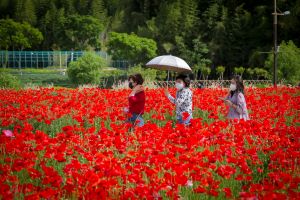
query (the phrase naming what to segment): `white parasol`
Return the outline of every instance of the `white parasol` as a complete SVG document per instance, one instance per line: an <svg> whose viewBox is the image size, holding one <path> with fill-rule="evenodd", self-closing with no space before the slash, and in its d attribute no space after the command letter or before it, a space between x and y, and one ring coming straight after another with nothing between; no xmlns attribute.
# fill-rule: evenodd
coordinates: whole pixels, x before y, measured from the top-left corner
<svg viewBox="0 0 300 200"><path fill-rule="evenodd" d="M165 70L179 72L190 72L192 71L188 64L182 59L178 57L170 55L162 55L164 56L159 56L154 58L147 63L146 66L152 68L160 70Z"/></svg>

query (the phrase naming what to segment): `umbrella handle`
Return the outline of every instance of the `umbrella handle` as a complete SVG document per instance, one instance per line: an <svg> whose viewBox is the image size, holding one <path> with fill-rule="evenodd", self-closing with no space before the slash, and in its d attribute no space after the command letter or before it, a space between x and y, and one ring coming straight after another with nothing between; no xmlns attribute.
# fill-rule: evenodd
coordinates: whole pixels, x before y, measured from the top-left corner
<svg viewBox="0 0 300 200"><path fill-rule="evenodd" d="M169 81L169 71L168 69L167 76L167 87L168 89Z"/></svg>

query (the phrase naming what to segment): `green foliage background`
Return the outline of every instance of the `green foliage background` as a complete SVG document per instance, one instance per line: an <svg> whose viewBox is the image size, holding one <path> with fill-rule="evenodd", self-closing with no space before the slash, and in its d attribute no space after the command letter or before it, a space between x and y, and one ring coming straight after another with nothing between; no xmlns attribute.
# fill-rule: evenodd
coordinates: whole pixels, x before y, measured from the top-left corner
<svg viewBox="0 0 300 200"><path fill-rule="evenodd" d="M154 40L136 36L135 34L131 34L111 32L110 37L108 45L108 53L113 56L112 57L113 59L118 60L130 60L132 63L137 64L142 63L146 60L148 60L156 56L157 46L156 47L156 42Z"/></svg>
<svg viewBox="0 0 300 200"><path fill-rule="evenodd" d="M300 79L300 48L299 48L291 41L288 42L282 41L280 45L278 56L278 71L279 79L285 79L289 82L287 83L296 84ZM269 71L273 71L273 55L269 55L265 63L265 65Z"/></svg>
<svg viewBox="0 0 300 200"><path fill-rule="evenodd" d="M201 67L212 67L213 71L209 76L220 77L214 70L217 66L225 66L224 78L230 77L234 73L234 68L239 67L245 68L245 76L253 76L247 68L263 68L269 72L271 64L269 60L273 46L272 22L273 2L269 0L253 1L231 0L226 1L222 0L201 1L195 0L88 0L0 0L0 19L11 19L22 24L27 24L41 32L43 40L34 44L24 45L25 38L17 34L18 42L14 41L13 44L23 44L15 46L9 43L1 42L1 49L17 49L24 50L28 49L47 50L101 50L105 51L113 49L119 59L125 59L132 60L134 64L146 62L149 56L156 55L171 54L184 58L192 68L196 77L201 77ZM278 7L282 11L289 10L291 14L287 16L279 16L278 31L278 43L285 41L292 41L295 46L294 50L300 48L300 0L277 0ZM288 60L297 60L296 56L281 51L279 58L280 73L284 79L295 82L297 78L287 73L291 70L295 70L296 66L286 66ZM6 32L0 30L1 39ZM117 52L116 44L120 45L120 52ZM151 40L156 41L156 46L152 44ZM140 47L148 50L134 49ZM298 75L297 71L294 75Z"/></svg>

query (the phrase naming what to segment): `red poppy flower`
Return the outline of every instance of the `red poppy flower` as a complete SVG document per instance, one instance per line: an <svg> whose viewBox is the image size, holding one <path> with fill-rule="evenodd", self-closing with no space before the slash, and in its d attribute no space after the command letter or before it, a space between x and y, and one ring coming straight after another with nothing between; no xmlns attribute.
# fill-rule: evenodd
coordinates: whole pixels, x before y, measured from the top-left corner
<svg viewBox="0 0 300 200"><path fill-rule="evenodd" d="M11 130L13 137L7 137L3 131L0 135L0 198L7 199L18 198L17 193L26 199L54 199L67 198L90 199L146 199L161 198L160 193L164 191L169 198L176 199L183 195L182 191L193 186L193 192L211 196L231 198L236 197L243 199L299 199L298 187L300 180L297 175L299 163L299 119L297 111L300 107L299 89L282 87L275 89L271 88L257 89L247 88L245 95L251 120L247 121L230 121L225 119L227 107L219 102L216 97L226 95L227 91L222 89L193 89L194 119L190 126L174 125L174 108L165 96L156 94L162 89L146 89L145 125L136 129L131 129L130 124L124 124L125 116L121 108L126 107L128 90L76 89L52 89L44 88L37 90L0 90L0 122L3 130ZM183 113L183 121L188 117L188 113ZM224 188L229 179L233 186L229 185Z"/></svg>

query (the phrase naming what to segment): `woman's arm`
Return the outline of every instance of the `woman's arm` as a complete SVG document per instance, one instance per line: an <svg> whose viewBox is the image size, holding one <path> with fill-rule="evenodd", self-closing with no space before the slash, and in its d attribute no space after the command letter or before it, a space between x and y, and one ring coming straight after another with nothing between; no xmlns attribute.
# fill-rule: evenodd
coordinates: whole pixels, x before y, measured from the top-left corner
<svg viewBox="0 0 300 200"><path fill-rule="evenodd" d="M225 97L218 97L220 100L225 101L226 104L226 100L229 100L230 95L230 91Z"/></svg>
<svg viewBox="0 0 300 200"><path fill-rule="evenodd" d="M175 104L175 99L169 92L167 88L164 88L164 92L167 97L170 101L171 103Z"/></svg>
<svg viewBox="0 0 300 200"><path fill-rule="evenodd" d="M172 95L168 94L167 96L171 103L175 104L175 99Z"/></svg>
<svg viewBox="0 0 300 200"><path fill-rule="evenodd" d="M133 102L139 101L138 100L135 95L140 92L144 91L144 87L141 85L139 85L135 87L132 91L129 96L129 100Z"/></svg>
<svg viewBox="0 0 300 200"><path fill-rule="evenodd" d="M231 92L229 91L225 98L226 100L229 99L229 98L231 94Z"/></svg>

